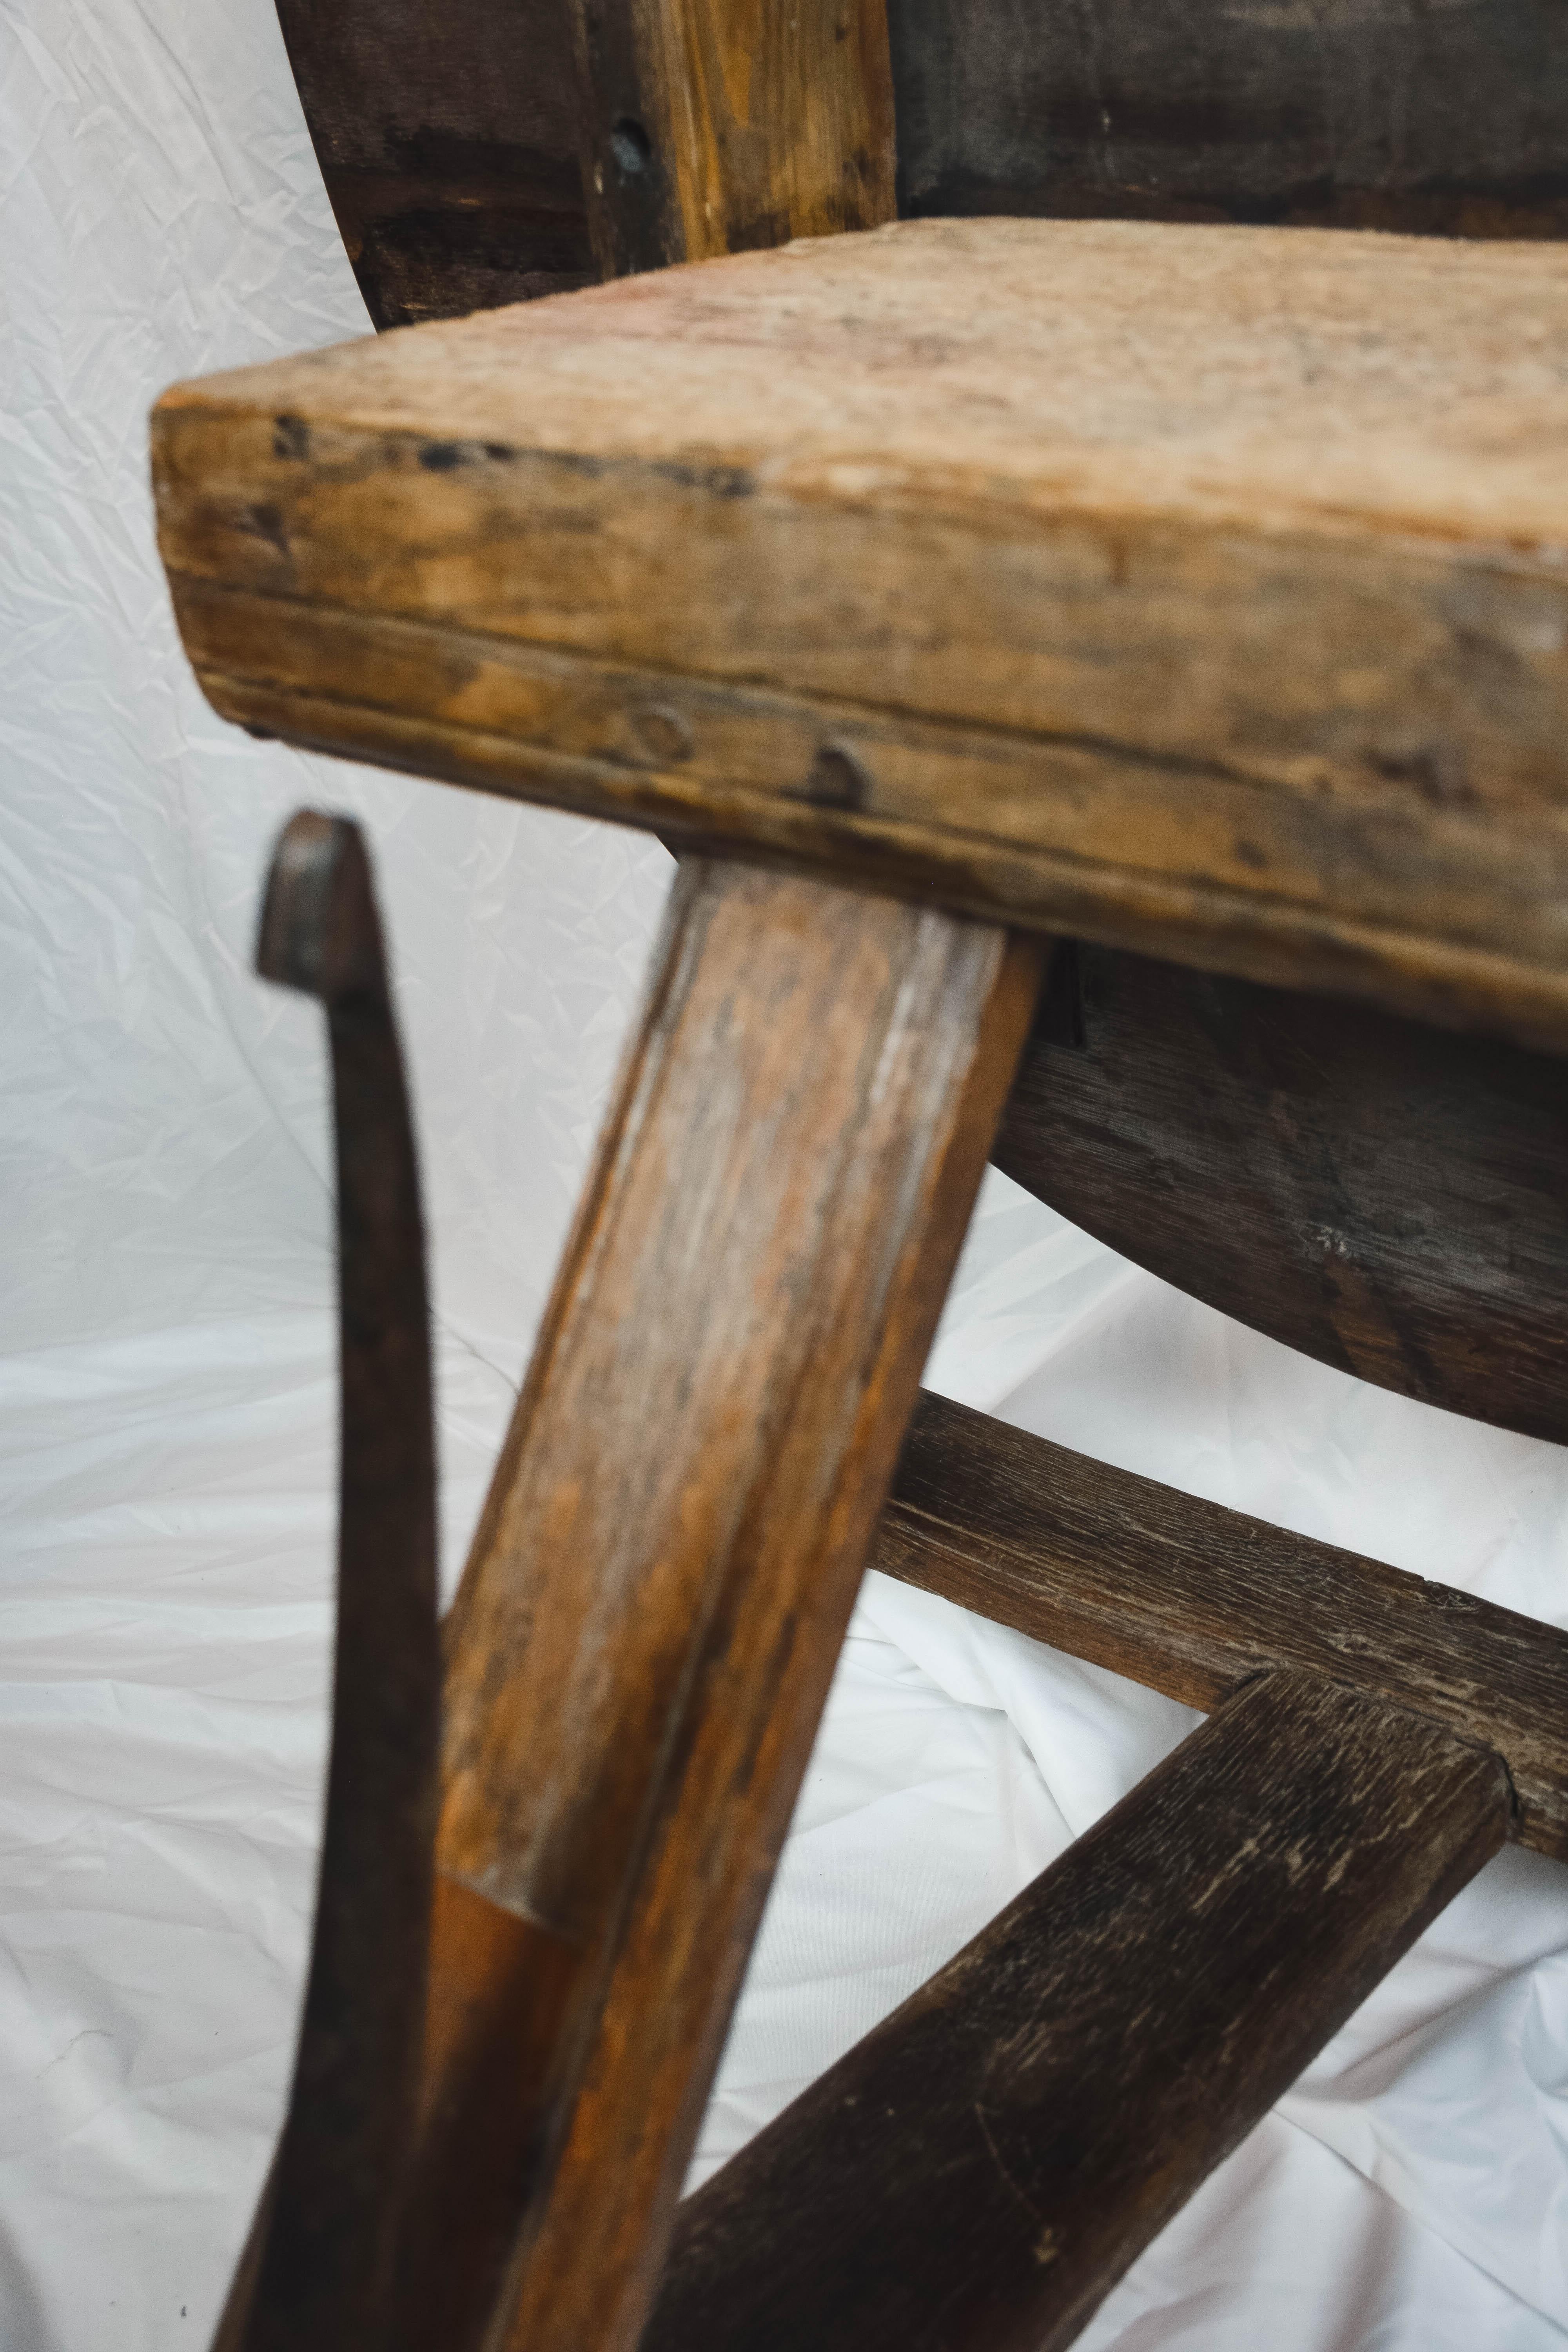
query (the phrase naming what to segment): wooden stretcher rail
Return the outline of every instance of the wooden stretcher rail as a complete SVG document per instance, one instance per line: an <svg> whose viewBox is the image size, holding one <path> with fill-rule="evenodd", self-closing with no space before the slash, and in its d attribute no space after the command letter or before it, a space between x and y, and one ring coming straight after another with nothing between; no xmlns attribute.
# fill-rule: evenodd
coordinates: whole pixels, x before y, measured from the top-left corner
<svg viewBox="0 0 1568 2352"><path fill-rule="evenodd" d="M872 1557L874 1567L1200 1708L1212 1709L1250 1675L1296 1668L1424 1716L1502 1757L1512 1781L1515 1809L1510 1833L1519 1843L1568 1861L1568 1635L1555 1627L1111 1467L922 1391Z"/></svg>
<svg viewBox="0 0 1568 2352"><path fill-rule="evenodd" d="M1433 1725L1324 1683L1281 1673L1248 1685L1071 1848L942 1971L805 2093L683 2208L645 2352L1060 2352L1164 2221L1290 2084L1418 1933L1504 1840L1509 1798L1501 1763Z"/></svg>

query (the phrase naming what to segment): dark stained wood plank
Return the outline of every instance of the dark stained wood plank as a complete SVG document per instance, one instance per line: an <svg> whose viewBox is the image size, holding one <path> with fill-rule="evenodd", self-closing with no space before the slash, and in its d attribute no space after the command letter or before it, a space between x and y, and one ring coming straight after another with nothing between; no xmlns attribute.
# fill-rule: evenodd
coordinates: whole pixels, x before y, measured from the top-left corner
<svg viewBox="0 0 1568 2352"><path fill-rule="evenodd" d="M1329 0L1329 5L1227 5L1227 0L1111 0L1020 8L1011 0L889 0L898 110L900 210L905 214L1023 213L1318 225L1492 238L1568 236L1568 16L1557 0L1464 0L1429 8L1397 0Z"/></svg>
<svg viewBox="0 0 1568 2352"><path fill-rule="evenodd" d="M1429 1921L1503 1842L1508 1781L1500 1761L1432 1725L1310 1679L1275 1674L1248 1686L1084 1836L941 1972L834 2067L683 2207L644 2352L1060 2352L1158 2230L1280 2095Z"/></svg>
<svg viewBox="0 0 1568 2352"><path fill-rule="evenodd" d="M634 0L580 0L580 81L574 86L568 0L279 0L279 18L330 194L368 306L378 327L492 307L585 281L594 272L579 163L579 121L606 273L723 248L722 241L689 246L678 175L670 173L664 58L686 79L688 142L724 174L715 210L733 247L825 227L867 226L892 215L892 88L897 91L898 208L902 215L1030 213L1334 225L1494 238L1568 235L1568 21L1556 0L1481 0L1421 11L1390 0L1325 9L1228 7L1212 0L1114 0L1099 7L1018 10L1005 0L891 0L891 78L880 8L830 0L756 28L708 5L667 13ZM857 50L863 100L812 110L802 98L812 86L837 94L847 49ZM812 193L803 205L792 146L811 155ZM740 57L748 47L766 68L753 89Z"/></svg>
<svg viewBox="0 0 1568 2352"><path fill-rule="evenodd" d="M485 2320L521 2224L520 2254L486 2343L543 2352L614 2352L635 2342L728 2016L1034 995L1038 950L984 926L801 879L689 861L681 869L644 1008L447 1633L446 1770L430 2047L416 2176L443 2198L410 2200L401 2316L409 2347L472 2342L453 2313L450 2217L460 2214L463 2284Z"/></svg>
<svg viewBox="0 0 1568 2352"><path fill-rule="evenodd" d="M871 1563L879 1569L1201 1708L1212 1708L1247 1677L1276 1668L1314 1674L1428 1717L1503 1757L1514 1782L1518 1842L1568 1861L1568 1633L1457 1591L1289 1532L1069 1451L923 1391L902 1454Z"/></svg>
<svg viewBox="0 0 1568 2352"><path fill-rule="evenodd" d="M742 9L724 0L570 0L576 38L583 178L595 251L605 278L889 222L895 213L893 106L884 0L755 0Z"/></svg>
<svg viewBox="0 0 1568 2352"><path fill-rule="evenodd" d="M998 1166L1078 1225L1187 1293L1334 1367L1457 1412L1564 1444L1568 1433L1568 1067L1558 1058L1442 1031L1366 1009L1082 945L1060 974L1022 1063L994 1151Z"/></svg>
<svg viewBox="0 0 1568 2352"><path fill-rule="evenodd" d="M313 1943L289 2112L269 2179L217 2334L224 2352L313 2352L384 2341L404 2173L420 2076L436 1816L440 1664L437 1622L435 1477L429 1339L418 1181L411 1122L366 853L355 824L303 812L286 827L272 865L257 959L264 976L319 997L328 1012L337 1163L342 1412L337 1622L331 1742Z"/></svg>
<svg viewBox="0 0 1568 2352"><path fill-rule="evenodd" d="M365 302L378 329L464 313L585 284L595 274L578 167L576 109L569 16L563 0L277 0L279 22L330 198Z"/></svg>

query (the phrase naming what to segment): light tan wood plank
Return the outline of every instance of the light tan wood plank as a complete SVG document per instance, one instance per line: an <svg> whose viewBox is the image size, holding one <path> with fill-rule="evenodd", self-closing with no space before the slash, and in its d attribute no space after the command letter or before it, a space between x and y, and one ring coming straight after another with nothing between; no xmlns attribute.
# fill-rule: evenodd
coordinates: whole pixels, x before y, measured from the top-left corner
<svg viewBox="0 0 1568 2352"><path fill-rule="evenodd" d="M995 219L905 222L863 236L808 240L236 371L165 394L164 410L229 407L471 445L637 466L768 467L763 487L877 511L912 497L924 510L976 506L1004 515L1234 525L1246 534L1310 526L1338 540L1401 531L1546 555L1568 535L1568 488L1561 468L1568 270L1562 248L1307 231Z"/></svg>
<svg viewBox="0 0 1568 2352"><path fill-rule="evenodd" d="M1552 249L1279 232L997 221L915 224L722 259L175 390L155 420L163 543L192 658L217 707L246 723L336 751L657 826L677 837L880 879L889 887L1244 973L1361 992L1429 1016L1562 1044L1568 1022L1568 264Z"/></svg>
<svg viewBox="0 0 1568 2352"><path fill-rule="evenodd" d="M810 867L1029 927L1152 950L1254 979L1330 987L1461 1026L1480 1023L1552 1047L1568 1039L1568 971L1552 963L1568 884L1568 826L1561 814L1418 813L1387 796L1370 804L1286 796L1213 768L1185 771L1110 749L931 722L447 633L200 586L186 600L185 635L216 709L249 728L485 789L655 828L670 839ZM1261 898L1252 889L1259 861L1293 895ZM1423 935L1403 928L1414 899L1444 928ZM1340 908L1352 858L1361 913L1348 920ZM1508 945L1492 943L1506 909Z"/></svg>

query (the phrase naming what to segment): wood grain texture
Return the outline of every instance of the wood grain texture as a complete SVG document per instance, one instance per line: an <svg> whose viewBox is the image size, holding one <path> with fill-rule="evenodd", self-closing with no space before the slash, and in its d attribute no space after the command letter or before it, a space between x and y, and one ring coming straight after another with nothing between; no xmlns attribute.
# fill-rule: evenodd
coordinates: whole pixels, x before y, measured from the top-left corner
<svg viewBox="0 0 1568 2352"><path fill-rule="evenodd" d="M387 2339L394 2352L463 2352L484 2342L504 2278L512 2240L541 2163L545 2095L583 1960L580 1948L522 1916L489 1902L438 1867L436 1874L423 2084L408 2160L405 2225L399 2235L393 2320Z"/></svg>
<svg viewBox="0 0 1568 2352"><path fill-rule="evenodd" d="M1568 1632L1465 1593L1300 1536L1081 1455L922 1391L871 1559L874 1567L1196 1706L1210 1710L1247 1678L1276 1668L1317 1675L1432 1719L1503 1758L1515 1787L1517 1842L1568 1861Z"/></svg>
<svg viewBox="0 0 1568 2352"><path fill-rule="evenodd" d="M1568 1074L1560 1059L1440 1031L1331 1000L1275 991L1087 946L1063 975L1073 1003L1036 1024L992 1156L1011 1177L1122 1255L1247 1324L1339 1369L1457 1412L1568 1444Z"/></svg>
<svg viewBox="0 0 1568 2352"><path fill-rule="evenodd" d="M1032 214L1330 225L1497 238L1568 235L1568 20L1555 0L1479 0L1420 11L1386 0L1311 10L1222 7L1210 0L1115 0L1092 11L1016 9L1002 0L891 0L892 76L879 10L826 0L805 11L629 5L626 0L583 0L577 15L584 78L574 90L570 11L550 0L448 0L437 12L425 0L279 0L279 15L326 184L372 317L380 327L496 306L583 282L595 273L576 157L581 129L605 273L830 228L869 226L892 215L892 89L897 89L897 209L905 215ZM679 136L692 143L693 168L674 186L662 162ZM671 58L680 95L673 110L662 96ZM695 209L697 243L689 243L682 205Z"/></svg>
<svg viewBox="0 0 1568 2352"><path fill-rule="evenodd" d="M331 1052L338 1201L341 1391L340 1514L331 1743L312 1948L289 2109L276 2158L216 2335L219 2352L314 2352L384 2342L406 2153L420 2080L437 1792L440 1655L437 1622L435 1476L428 1319L416 1150L368 861L353 824L302 811L284 831L271 867L257 961L264 976L320 998L327 1012Z"/></svg>
<svg viewBox="0 0 1568 2352"><path fill-rule="evenodd" d="M1559 1045L1568 1036L1568 272L1549 248L1108 224L921 224L729 258L175 390L155 417L162 541L192 659L220 710L292 739L855 877L950 904L1268 980L1369 995L1420 1015Z"/></svg>
<svg viewBox="0 0 1568 2352"><path fill-rule="evenodd" d="M1415 8L1399 0L1326 0L1326 5L1235 6L1219 0L1100 0L1096 7L1019 9L1005 0L889 0L898 107L900 211L908 214L1056 214L1197 221L1286 222L1482 237L1563 236L1568 233L1568 19L1555 0L1458 0L1458 5Z"/></svg>
<svg viewBox="0 0 1568 2352"><path fill-rule="evenodd" d="M562 0L277 0L279 23L329 196L371 317L380 329L514 302L586 283L595 275L580 181L570 24Z"/></svg>
<svg viewBox="0 0 1568 2352"><path fill-rule="evenodd" d="M1249 1685L1086 1834L941 1972L808 2090L683 2207L645 2352L1061 2352L1148 2242L1291 2083L1416 1936L1502 1842L1509 1799L1500 1762L1433 1726L1315 1681L1277 1675Z"/></svg>
<svg viewBox="0 0 1568 2352"><path fill-rule="evenodd" d="M576 47L584 184L596 254L605 278L849 229L871 228L894 217L894 115L885 9L881 0L571 0Z"/></svg>
<svg viewBox="0 0 1568 2352"><path fill-rule="evenodd" d="M515 2281L492 2340L547 2352L634 2343L735 1990L1031 1004L1038 956L990 928L803 880L689 861L682 866L646 1006L448 1629L441 1870L476 1902L438 1912L432 1979L454 1992L456 2024L435 2037L421 2177L451 2164L490 2212L480 2277L527 2215ZM462 2343L445 2298L421 2312L406 2294L408 2341ZM550 2021L525 2058L485 2060L530 2009ZM439 2282L443 2242L409 2272Z"/></svg>

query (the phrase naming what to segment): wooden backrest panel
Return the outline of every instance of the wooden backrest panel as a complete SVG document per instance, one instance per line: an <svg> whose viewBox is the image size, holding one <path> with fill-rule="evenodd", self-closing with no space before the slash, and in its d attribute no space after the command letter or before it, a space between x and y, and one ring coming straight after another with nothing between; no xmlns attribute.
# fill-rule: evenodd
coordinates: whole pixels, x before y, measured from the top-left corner
<svg viewBox="0 0 1568 2352"><path fill-rule="evenodd" d="M898 111L900 211L906 215L1011 213L1317 225L1489 237L1568 236L1568 13L1557 0L1451 0L1428 7L1389 0L1099 0L1091 9L1049 0L1020 9L1014 0L888 0Z"/></svg>
<svg viewBox="0 0 1568 2352"><path fill-rule="evenodd" d="M1018 1087L998 1157L1019 1180L1128 1255L1284 1342L1404 1392L1535 1434L1568 1438L1552 1307L1568 1262L1560 1071L1545 1058L1100 949L1084 950L1088 1051L1067 1055L1039 1040ZM1285 0L1241 11L1210 0L1111 0L1092 16L1054 5L1020 14L1002 0L889 0L900 213L1016 212L1373 226L1486 237L1568 235L1568 13L1554 0L1473 0L1414 13L1397 0L1337 0L1309 12ZM568 0L453 0L436 21L422 0L345 0L331 13L278 0L285 35L339 220L377 325L487 307L579 282L593 268L574 152L601 175L596 238L604 266L644 266L685 250L686 230L653 151L626 176L606 142L626 111L664 138L672 96L647 69L649 9L633 0L576 0L579 52L574 82ZM721 234L748 243L765 236L770 155L730 110L720 177L756 215ZM695 5L679 17L688 49L727 20ZM868 186L847 219L879 217L886 198Z"/></svg>
<svg viewBox="0 0 1568 2352"><path fill-rule="evenodd" d="M633 269L888 220L894 215L892 97L882 0L773 0L777 19L702 0L668 6L631 0L277 0L281 28L330 197L366 304L378 329L510 304Z"/></svg>
<svg viewBox="0 0 1568 2352"><path fill-rule="evenodd" d="M1054 1444L992 1417L923 1391L909 1431L870 1563L879 1570L1207 1713L1255 1676L1278 1670L1329 1682L1425 1719L1504 1762L1512 1788L1509 1836L1568 1864L1568 1632L1434 1580L1300 1535Z"/></svg>
<svg viewBox="0 0 1568 2352"><path fill-rule="evenodd" d="M1461 0L1417 10L1402 0L1265 0L1243 9L1215 0L1110 0L1093 10L1000 0L889 0L900 215L1004 214L1318 224L1489 237L1568 236L1568 13L1558 0ZM658 150L662 99L648 68L650 7L635 0L577 0L581 82L574 79L572 0L278 0L279 18L328 189L370 311L379 328L499 305L560 289L596 274L577 155L581 136L602 267L636 267L886 215L879 192L887 64L875 0L844 16L858 73L876 101L849 145L868 161L837 225L801 194L797 100L813 89L852 98L834 8L799 9L770 34L770 54L800 64L766 90L723 68L725 24L737 51L757 47L758 25L695 5L674 16L688 58L709 56L716 70L691 78L723 201L710 243L682 243L673 175Z"/></svg>
<svg viewBox="0 0 1568 2352"><path fill-rule="evenodd" d="M279 0L279 22L330 198L365 301L378 329L495 307L584 284L596 276L580 179L571 26L563 0Z"/></svg>
<svg viewBox="0 0 1568 2352"><path fill-rule="evenodd" d="M1081 1837L973 1941L767 2126L684 2205L643 2352L1066 2352L1109 2289L1216 2162L1245 2136L1426 1925L1503 1841L1510 1793L1502 1763L1425 1721L1319 1682L1280 1674L1248 1685Z"/></svg>
<svg viewBox="0 0 1568 2352"><path fill-rule="evenodd" d="M1086 1230L1177 1286L1295 1349L1390 1389L1487 1422L1568 1444L1568 1066L1554 1058L1311 995L1284 992L1103 949L1082 947L1058 966L992 1157L1006 1172Z"/></svg>

